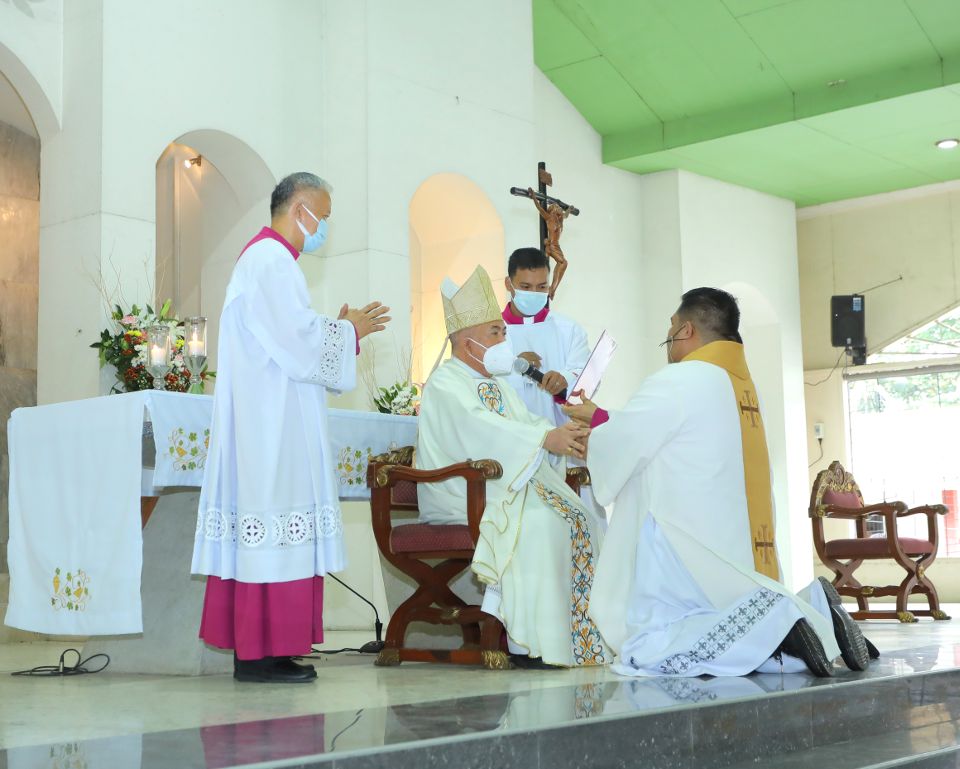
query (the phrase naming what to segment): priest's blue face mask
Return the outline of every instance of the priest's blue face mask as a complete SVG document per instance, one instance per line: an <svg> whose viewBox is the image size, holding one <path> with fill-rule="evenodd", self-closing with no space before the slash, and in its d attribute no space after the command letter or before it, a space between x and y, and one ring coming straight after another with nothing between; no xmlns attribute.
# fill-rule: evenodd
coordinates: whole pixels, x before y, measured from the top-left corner
<svg viewBox="0 0 960 769"><path fill-rule="evenodd" d="M303 210L317 222L317 228L315 232L311 234L298 217L297 224L304 236L304 245L302 251L305 253L310 253L316 251L325 243L328 229L327 220L319 218L303 204Z"/></svg>
<svg viewBox="0 0 960 769"><path fill-rule="evenodd" d="M519 311L526 316L534 316L544 309L547 304L549 297L548 292L541 292L517 289L509 278L510 285L514 292L512 300Z"/></svg>

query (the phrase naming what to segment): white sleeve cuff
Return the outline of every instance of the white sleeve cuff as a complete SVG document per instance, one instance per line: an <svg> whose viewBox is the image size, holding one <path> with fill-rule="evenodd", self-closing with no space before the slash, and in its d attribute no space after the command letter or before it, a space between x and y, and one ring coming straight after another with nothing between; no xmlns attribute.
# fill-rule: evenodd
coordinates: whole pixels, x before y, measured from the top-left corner
<svg viewBox="0 0 960 769"><path fill-rule="evenodd" d="M517 492L523 488L530 480L539 468L543 460L547 453L545 449L541 448L527 467L516 479L510 487L510 492Z"/></svg>

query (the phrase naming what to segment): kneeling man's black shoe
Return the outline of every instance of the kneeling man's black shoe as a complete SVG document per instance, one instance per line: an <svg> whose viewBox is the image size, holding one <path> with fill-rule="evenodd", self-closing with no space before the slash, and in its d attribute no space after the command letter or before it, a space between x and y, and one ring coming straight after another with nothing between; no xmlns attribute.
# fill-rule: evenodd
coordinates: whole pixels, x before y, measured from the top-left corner
<svg viewBox="0 0 960 769"><path fill-rule="evenodd" d="M833 667L831 662L827 657L821 641L812 627L806 619L800 619L795 624L781 644L778 651L800 659L805 663L810 671L817 677L833 677Z"/></svg>
<svg viewBox="0 0 960 769"><path fill-rule="evenodd" d="M823 577L818 578L828 602L833 623L835 637L845 663L851 670L862 671L866 669L869 664L871 655L866 640L857 624L849 614L842 606L840 595L829 581ZM879 657L879 652L873 648Z"/></svg>

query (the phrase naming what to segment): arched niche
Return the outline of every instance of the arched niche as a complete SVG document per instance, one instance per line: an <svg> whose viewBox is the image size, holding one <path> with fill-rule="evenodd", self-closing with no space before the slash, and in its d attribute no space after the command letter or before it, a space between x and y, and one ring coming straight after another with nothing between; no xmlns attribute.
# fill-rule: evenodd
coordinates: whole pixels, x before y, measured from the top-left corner
<svg viewBox="0 0 960 769"><path fill-rule="evenodd" d="M234 263L242 248L269 218L269 198L276 181L263 159L248 145L230 134L217 130L203 129L184 134L173 141L161 153L156 165L157 226L156 295L158 304L169 297L178 316L205 315L208 319L208 350L212 368L216 365L215 357L219 318L225 291Z"/></svg>
<svg viewBox="0 0 960 769"><path fill-rule="evenodd" d="M0 75L13 89L29 114L30 121L35 128L35 133L41 141L46 141L60 131L60 122L56 112L42 87L19 57L0 41ZM2 82L0 84L0 90L4 90Z"/></svg>
<svg viewBox="0 0 960 769"><path fill-rule="evenodd" d="M412 371L414 381L424 382L441 348L446 334L440 291L441 282L447 276L460 285L480 264L489 272L499 299L504 299L503 278L505 274L504 235L502 223L494 207L482 189L465 176L453 173L442 173L431 176L420 185L411 200L409 208L410 238Z"/></svg>

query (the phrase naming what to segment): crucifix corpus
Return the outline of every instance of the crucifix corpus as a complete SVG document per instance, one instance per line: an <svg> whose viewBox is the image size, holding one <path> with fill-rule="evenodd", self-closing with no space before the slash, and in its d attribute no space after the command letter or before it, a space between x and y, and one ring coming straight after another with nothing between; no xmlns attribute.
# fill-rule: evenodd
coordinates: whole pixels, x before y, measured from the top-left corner
<svg viewBox="0 0 960 769"><path fill-rule="evenodd" d="M527 197L533 201L540 217L539 228L539 239L540 245L547 257L557 262L548 296L553 299L567 266L567 262L559 243L565 219L570 215L578 216L580 212L578 208L557 198L547 195L547 187L552 186L552 176L546 169L545 162L539 162L538 167L538 189L513 187L509 190L512 195Z"/></svg>

